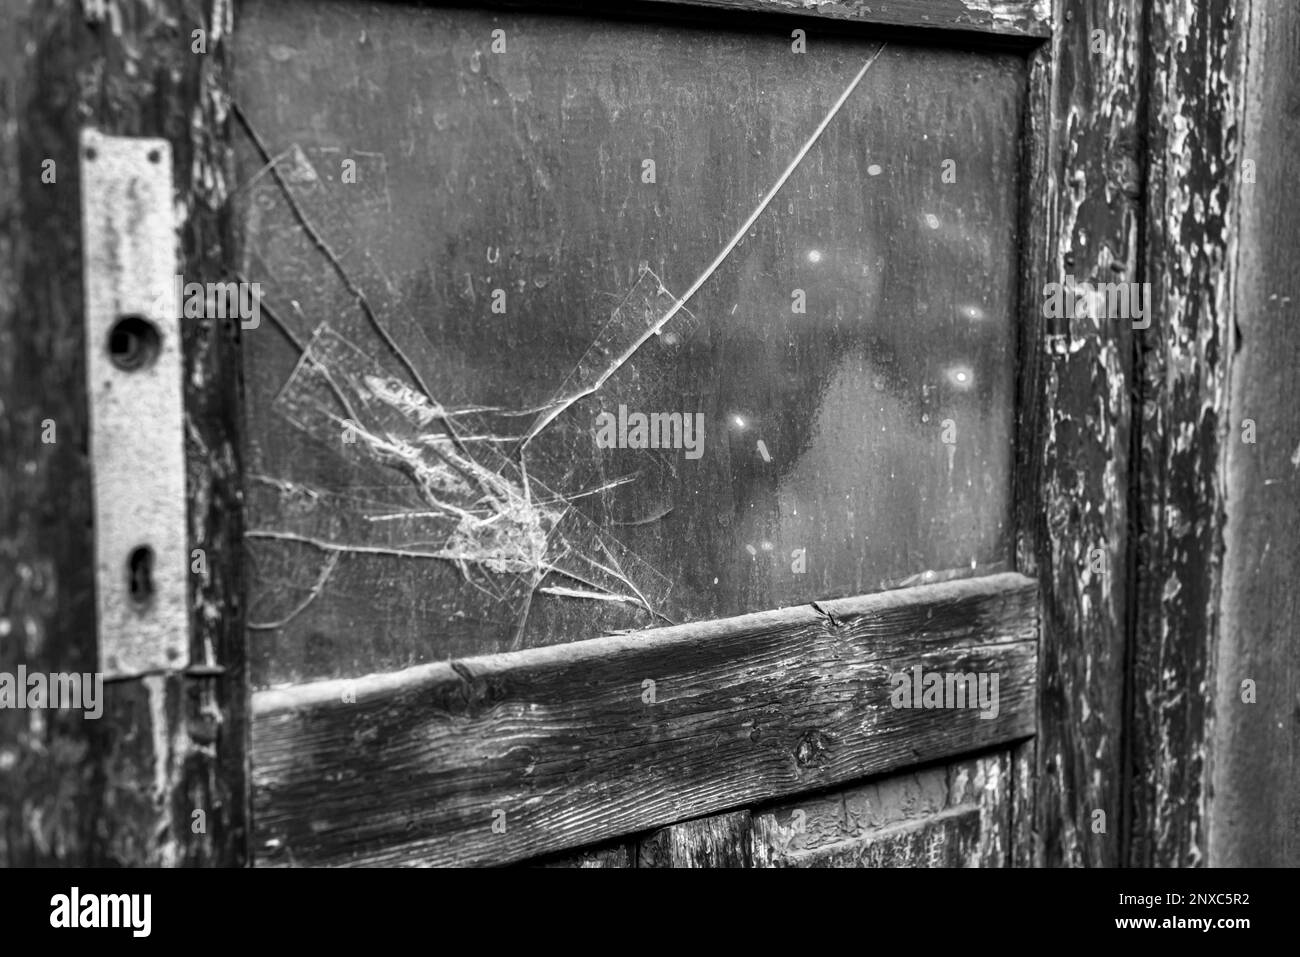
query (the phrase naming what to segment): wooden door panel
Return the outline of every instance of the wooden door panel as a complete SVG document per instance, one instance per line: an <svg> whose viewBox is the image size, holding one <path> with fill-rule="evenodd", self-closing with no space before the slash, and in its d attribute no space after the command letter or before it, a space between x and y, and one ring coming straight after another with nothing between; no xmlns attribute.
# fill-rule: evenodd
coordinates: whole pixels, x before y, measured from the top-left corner
<svg viewBox="0 0 1300 957"><path fill-rule="evenodd" d="M355 675L656 625L736 615L961 573L984 574L1009 568L1020 130L1026 63L1018 53L917 45L826 31L797 54L784 23L631 21L317 1L245 4L239 77L242 275L262 284L264 323L244 336L254 686ZM600 448L598 422L622 412L689 417L703 431L698 449ZM637 336L664 318L751 212L764 211L679 314L630 355ZM872 66L770 203L760 203L864 64ZM459 435L454 456L429 437ZM547 405L594 388L569 407Z"/></svg>
<svg viewBox="0 0 1300 957"><path fill-rule="evenodd" d="M1035 731L1039 591L1013 567L1012 484L1026 51L825 29L796 50L788 21L602 20L581 16L296 0L244 6L237 94L239 278L261 284L263 324L244 333L255 851L259 864L490 864L537 860L559 866L868 866L893 863L1002 863L1008 843L1010 775L991 772ZM900 769L929 764L927 781L988 749L981 793L866 829L846 815L842 835L820 847L772 846L781 801L812 794L845 809ZM1006 4L999 13L932 9L915 23L1024 39L1044 33L1031 4ZM926 674L995 682L991 706L921 707L919 684ZM636 413L683 423L660 443L628 440ZM918 707L898 706L895 680L915 675Z"/></svg>

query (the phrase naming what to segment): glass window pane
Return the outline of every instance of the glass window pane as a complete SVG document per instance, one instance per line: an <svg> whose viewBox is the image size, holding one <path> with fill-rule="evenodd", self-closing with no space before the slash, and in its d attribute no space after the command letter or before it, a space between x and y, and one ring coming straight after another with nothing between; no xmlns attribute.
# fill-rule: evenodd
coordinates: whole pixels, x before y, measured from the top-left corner
<svg viewBox="0 0 1300 957"><path fill-rule="evenodd" d="M243 136L238 189L242 277L262 284L261 325L245 332L252 616L254 655L257 684L378 670L879 590L956 569L994 569L1008 561L1019 150L1023 58L889 43L742 240L674 317L661 323L770 190L879 44L869 38L810 34L805 54L792 52L788 28L766 30L300 0L244 5L236 99L279 174Z"/></svg>

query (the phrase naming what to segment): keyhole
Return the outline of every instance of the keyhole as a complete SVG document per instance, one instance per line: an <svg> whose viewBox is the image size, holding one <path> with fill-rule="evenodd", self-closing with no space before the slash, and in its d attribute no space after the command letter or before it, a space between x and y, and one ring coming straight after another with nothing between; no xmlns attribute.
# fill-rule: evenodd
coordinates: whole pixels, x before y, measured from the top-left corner
<svg viewBox="0 0 1300 957"><path fill-rule="evenodd" d="M128 582L131 599L138 606L146 604L152 597L154 593L153 571L154 561L154 552L150 546L139 546L130 553L128 564Z"/></svg>
<svg viewBox="0 0 1300 957"><path fill-rule="evenodd" d="M155 360L160 350L161 338L158 328L154 324L139 316L125 316L118 320L109 331L108 346L110 360L119 370L134 371L147 367Z"/></svg>

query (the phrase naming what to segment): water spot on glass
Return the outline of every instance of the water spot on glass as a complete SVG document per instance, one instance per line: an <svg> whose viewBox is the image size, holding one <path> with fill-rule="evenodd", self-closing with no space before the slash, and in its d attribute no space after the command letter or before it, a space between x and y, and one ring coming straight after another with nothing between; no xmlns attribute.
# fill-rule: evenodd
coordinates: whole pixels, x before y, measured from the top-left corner
<svg viewBox="0 0 1300 957"><path fill-rule="evenodd" d="M470 60L470 70L474 73L478 73L481 67L481 56L479 51L475 50L471 55Z"/></svg>
<svg viewBox="0 0 1300 957"><path fill-rule="evenodd" d="M957 364L949 367L946 371L946 378L951 385L959 389L966 390L970 389L974 383L974 376L972 368L968 365L962 364Z"/></svg>
<svg viewBox="0 0 1300 957"><path fill-rule="evenodd" d="M931 229L936 230L940 227L940 221L936 215L927 213L925 216L926 223Z"/></svg>

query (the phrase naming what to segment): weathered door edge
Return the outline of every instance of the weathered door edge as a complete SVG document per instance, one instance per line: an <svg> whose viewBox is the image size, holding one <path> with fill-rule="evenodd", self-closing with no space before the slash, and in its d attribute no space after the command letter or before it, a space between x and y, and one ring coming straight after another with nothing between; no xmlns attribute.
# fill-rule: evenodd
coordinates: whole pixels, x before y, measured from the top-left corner
<svg viewBox="0 0 1300 957"><path fill-rule="evenodd" d="M1120 740L1127 584L1133 332L1126 323L1045 317L1043 294L1048 283L1126 281L1136 276L1138 261L1138 70L1143 0L1055 0L1053 38L1032 62L1031 79L1030 161L1024 265L1022 375L1018 399L1017 568L1038 578L1043 593L1039 733L1034 745L1034 820L1017 817L1017 834L1033 833L1033 865L1119 864L1122 801ZM1020 754L1017 768L1028 765L1028 754Z"/></svg>
<svg viewBox="0 0 1300 957"><path fill-rule="evenodd" d="M16 122L0 127L0 144L20 179L4 202L13 210L13 269L0 309L5 415L0 417L0 439L14 454L13 483L0 481L0 503L13 538L0 544L0 620L8 630L4 646L32 671L97 671L86 408L77 144L87 125L113 135L163 137L171 143L180 229L178 271L196 282L223 279L227 237L226 43L231 23L230 4L219 0L200 6L169 0L144 6L43 0L6 6L0 18L14 54L0 74ZM0 861L9 864L196 865L243 863L246 855L246 711L243 672L237 331L221 321L190 319L182 324L192 623L188 671L112 682L104 686L104 713L97 722L74 712L12 711L2 716L16 731L3 757L13 787L0 809ZM42 442L43 420L54 422L56 440Z"/></svg>

